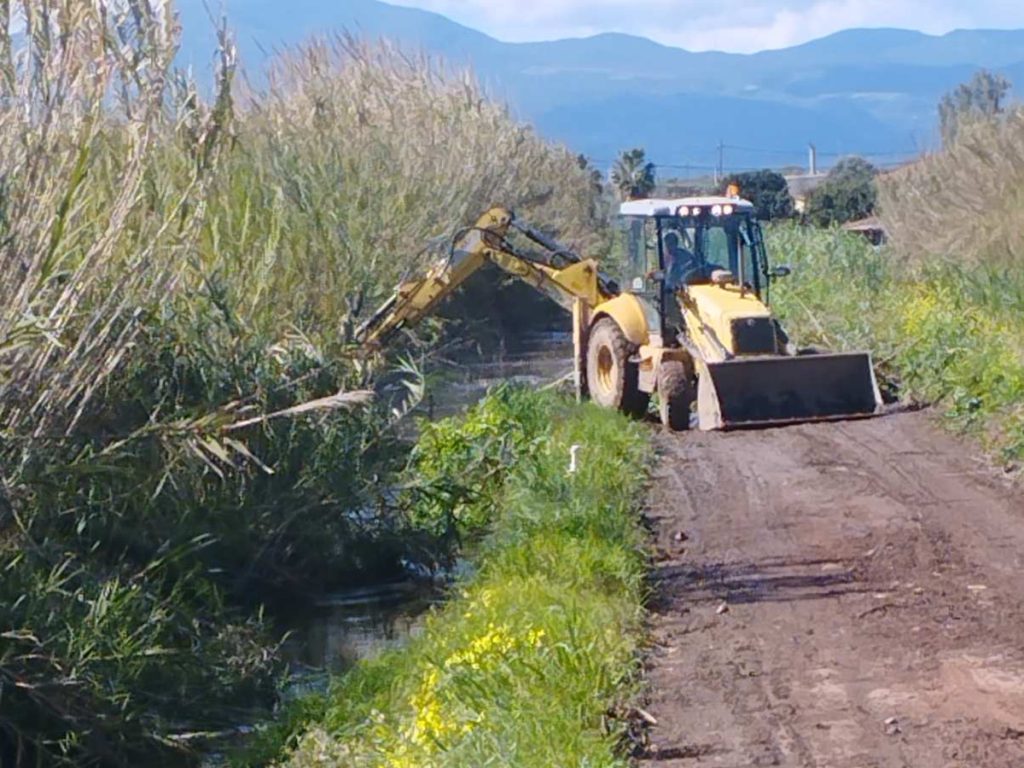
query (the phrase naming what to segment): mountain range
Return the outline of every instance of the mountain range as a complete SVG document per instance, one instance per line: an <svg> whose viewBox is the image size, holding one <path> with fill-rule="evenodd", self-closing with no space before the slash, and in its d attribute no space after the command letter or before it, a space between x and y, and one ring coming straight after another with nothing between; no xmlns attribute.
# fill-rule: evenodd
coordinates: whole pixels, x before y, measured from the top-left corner
<svg viewBox="0 0 1024 768"><path fill-rule="evenodd" d="M712 169L721 155L725 170L807 164L809 143L816 145L823 167L844 154L861 154L881 165L894 163L937 145L936 106L942 95L982 67L1003 73L1012 81L1024 83L1024 30L959 30L939 37L900 29L852 29L794 47L751 54L686 51L630 35L611 33L586 38L530 43L506 43L433 13L370 0L229 0L224 10L248 72L255 81L272 52L314 36L344 30L372 38L386 37L409 47L437 54L453 65L470 65L491 95L508 103L515 115L534 124L542 134L590 157L598 167L607 167L622 149L641 145L661 168L661 175L698 175ZM202 73L207 70L216 39L206 0L177 0L183 31L181 59Z"/></svg>

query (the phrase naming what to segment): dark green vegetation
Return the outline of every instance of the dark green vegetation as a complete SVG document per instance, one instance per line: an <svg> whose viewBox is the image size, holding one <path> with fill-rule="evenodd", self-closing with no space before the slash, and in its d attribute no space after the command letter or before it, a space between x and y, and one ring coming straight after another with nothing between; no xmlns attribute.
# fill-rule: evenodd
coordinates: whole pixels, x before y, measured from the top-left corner
<svg viewBox="0 0 1024 768"><path fill-rule="evenodd" d="M812 192L808 200L806 215L817 226L826 227L836 224L842 224L864 218L874 213L878 194L876 179L877 170L867 161L859 157L850 157L842 160L831 169L825 181Z"/></svg>
<svg viewBox="0 0 1024 768"><path fill-rule="evenodd" d="M586 247L596 227L590 178L570 153L547 146L483 97L471 79L355 41L315 44L276 65L266 93L242 93L235 87L232 48L221 47L216 92L208 101L173 67L176 39L174 20L145 1L110 4L27 0L11 4L27 21L25 33L10 40L8 18L0 19L0 563L0 761L4 765L170 765L194 761L195 734L247 723L273 703L280 666L262 611L299 594L396 575L401 557L441 563L456 550L455 528L423 512L440 489L397 499L391 491L404 475L408 452L392 428L416 399L419 377L399 360L370 363L357 358L349 342L352 327L404 272L423 262L424 244L445 237L495 201L522 208L533 222Z"/></svg>
<svg viewBox="0 0 1024 768"><path fill-rule="evenodd" d="M656 176L654 164L648 161L644 149L640 148L635 148L622 152L616 161L611 172L611 180L621 199L626 200L644 199L651 196L656 186Z"/></svg>
<svg viewBox="0 0 1024 768"><path fill-rule="evenodd" d="M431 487L454 489L446 498L419 496L414 508L426 525L456 526L462 536L479 541L470 551L475 574L458 585L450 601L428 619L425 631L404 648L363 664L335 682L326 698L304 701L285 724L263 739L271 754L252 755L266 760L282 742L291 746L288 765L405 766L624 766L619 750L626 726L622 707L635 681L645 573L644 536L637 513L646 480L647 442L642 426L593 405L578 406L559 396L502 388L463 417L427 426L413 455L412 471ZM568 473L570 446L579 445L577 473Z"/></svg>
<svg viewBox="0 0 1024 768"><path fill-rule="evenodd" d="M718 191L724 194L732 184L738 186L742 197L752 202L755 206L758 218L766 221L789 218L794 215L794 201L789 191L787 182L783 174L765 168L764 170L735 174L727 178Z"/></svg>

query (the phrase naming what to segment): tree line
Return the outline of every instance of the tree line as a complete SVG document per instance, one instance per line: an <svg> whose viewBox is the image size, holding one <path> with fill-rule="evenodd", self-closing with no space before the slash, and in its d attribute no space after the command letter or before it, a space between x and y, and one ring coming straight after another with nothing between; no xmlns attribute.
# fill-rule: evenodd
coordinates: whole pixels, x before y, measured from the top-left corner
<svg viewBox="0 0 1024 768"><path fill-rule="evenodd" d="M730 187L738 187L743 197L754 204L759 218L763 220L789 219L801 215L810 222L822 226L844 223L869 216L873 213L877 198L875 179L878 171L871 163L861 157L853 156L842 160L834 166L807 198L805 210L799 212L785 176L776 170L768 169L732 174L711 185L695 184L685 191L694 194L725 194ZM645 151L641 148L633 148L622 153L613 166L610 177L615 192L621 200L645 199L654 195L659 185L655 165L647 160Z"/></svg>
<svg viewBox="0 0 1024 768"><path fill-rule="evenodd" d="M693 184L686 191L695 194L723 194L732 186L738 186L743 197L754 203L759 218L766 220L801 218L805 221L820 226L840 225L875 214L878 198L876 179L880 170L863 157L851 156L839 161L809 193L801 211L797 206L785 176L772 168L733 174L713 184ZM1007 96L1013 84L1004 76L983 70L944 96L938 104L939 128L944 147L952 145L976 124L1001 119L1007 114ZM622 152L611 169L610 180L614 192L620 200L644 199L654 195L659 186L656 165L648 160L644 149L637 147ZM595 170L593 174L597 184L601 184L601 173Z"/></svg>

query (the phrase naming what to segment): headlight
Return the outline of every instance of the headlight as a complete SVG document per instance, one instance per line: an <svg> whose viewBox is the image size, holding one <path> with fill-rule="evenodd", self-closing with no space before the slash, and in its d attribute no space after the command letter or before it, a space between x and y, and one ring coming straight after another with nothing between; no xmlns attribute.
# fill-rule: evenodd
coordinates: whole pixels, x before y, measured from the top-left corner
<svg viewBox="0 0 1024 768"><path fill-rule="evenodd" d="M723 209L721 205L715 205L711 208L711 212L713 216L718 217L722 215Z"/></svg>

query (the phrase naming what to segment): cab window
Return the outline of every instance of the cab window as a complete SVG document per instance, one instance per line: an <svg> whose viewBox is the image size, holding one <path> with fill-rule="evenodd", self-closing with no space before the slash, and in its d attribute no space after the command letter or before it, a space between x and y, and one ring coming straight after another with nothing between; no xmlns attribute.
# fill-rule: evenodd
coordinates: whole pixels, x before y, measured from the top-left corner
<svg viewBox="0 0 1024 768"><path fill-rule="evenodd" d="M760 267L750 230L750 222L745 219L736 218L713 224L705 229L703 241L703 254L709 274L714 269L728 269L738 280L742 272L747 287L756 290L760 290Z"/></svg>
<svg viewBox="0 0 1024 768"><path fill-rule="evenodd" d="M654 290L654 282L646 276L659 269L658 242L658 234L656 222L652 219L643 217L623 217L620 221L615 254L620 263L623 278L622 283L624 289L637 293L646 293Z"/></svg>

